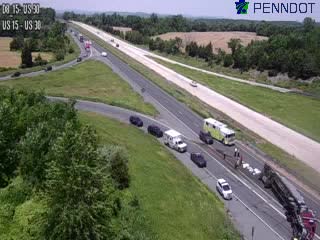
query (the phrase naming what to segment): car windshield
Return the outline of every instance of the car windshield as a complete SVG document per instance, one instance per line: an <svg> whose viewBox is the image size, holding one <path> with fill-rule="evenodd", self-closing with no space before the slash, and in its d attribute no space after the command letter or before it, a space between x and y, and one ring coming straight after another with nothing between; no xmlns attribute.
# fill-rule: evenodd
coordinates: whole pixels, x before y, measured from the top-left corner
<svg viewBox="0 0 320 240"><path fill-rule="evenodd" d="M176 142L180 145L181 144L183 144L183 142L181 141Z"/></svg>
<svg viewBox="0 0 320 240"><path fill-rule="evenodd" d="M222 186L224 191L229 191L230 189L229 185L227 184L226 184Z"/></svg>

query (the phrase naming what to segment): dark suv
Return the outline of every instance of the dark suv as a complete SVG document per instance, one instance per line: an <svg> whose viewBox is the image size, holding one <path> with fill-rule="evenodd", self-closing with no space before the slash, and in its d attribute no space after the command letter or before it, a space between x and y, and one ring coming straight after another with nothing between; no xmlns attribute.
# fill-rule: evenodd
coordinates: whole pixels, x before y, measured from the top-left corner
<svg viewBox="0 0 320 240"><path fill-rule="evenodd" d="M142 127L143 126L143 122L139 117L135 116L131 116L129 120L130 120L130 123L138 127Z"/></svg>
<svg viewBox="0 0 320 240"><path fill-rule="evenodd" d="M210 134L211 133L205 133L207 132L200 131L199 135L200 141L201 139L204 143L209 144L213 144L213 139Z"/></svg>
<svg viewBox="0 0 320 240"><path fill-rule="evenodd" d="M11 77L14 77L12 78L17 77L18 77L22 74L20 72L16 72L14 73L13 73Z"/></svg>
<svg viewBox="0 0 320 240"><path fill-rule="evenodd" d="M149 125L147 131L148 129L148 133L159 138L163 137L163 132L158 126L154 125Z"/></svg>
<svg viewBox="0 0 320 240"><path fill-rule="evenodd" d="M191 160L200 168L205 168L207 164L206 161L201 153L191 153Z"/></svg>

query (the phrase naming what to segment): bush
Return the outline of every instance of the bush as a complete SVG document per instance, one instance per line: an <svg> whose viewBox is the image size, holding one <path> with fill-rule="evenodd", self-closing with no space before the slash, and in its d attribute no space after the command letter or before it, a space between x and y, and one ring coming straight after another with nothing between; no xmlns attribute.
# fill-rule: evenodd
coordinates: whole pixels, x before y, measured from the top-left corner
<svg viewBox="0 0 320 240"><path fill-rule="evenodd" d="M68 51L70 55L71 54L75 52L75 51L73 47L71 46L70 46Z"/></svg>
<svg viewBox="0 0 320 240"><path fill-rule="evenodd" d="M65 54L66 53L62 50L58 50L54 52L56 60L59 61L64 60Z"/></svg>
<svg viewBox="0 0 320 240"><path fill-rule="evenodd" d="M38 55L34 60L34 66L42 66L47 64L49 62L46 60L42 59L41 55L39 53Z"/></svg>
<svg viewBox="0 0 320 240"><path fill-rule="evenodd" d="M268 75L269 77L273 77L277 76L278 72L277 70L270 70L269 72L268 70Z"/></svg>
<svg viewBox="0 0 320 240"><path fill-rule="evenodd" d="M231 54L227 54L224 56L223 65L225 67L230 67L233 63L233 58Z"/></svg>

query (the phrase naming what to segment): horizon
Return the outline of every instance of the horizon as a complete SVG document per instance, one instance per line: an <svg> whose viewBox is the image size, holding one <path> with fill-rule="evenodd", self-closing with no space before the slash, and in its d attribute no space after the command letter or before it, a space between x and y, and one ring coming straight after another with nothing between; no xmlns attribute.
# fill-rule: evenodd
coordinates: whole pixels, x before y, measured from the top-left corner
<svg viewBox="0 0 320 240"><path fill-rule="evenodd" d="M6 3L24 3L29 2L40 3L41 7L50 7L54 9L58 12L68 11L72 10L76 12L90 12L95 13L110 12L145 13L149 14L154 13L160 15L179 15L188 16L194 18L199 18L203 17L210 18L221 18L238 20L273 21L295 21L302 22L304 18L309 17L313 18L316 22L320 22L320 3L315 4L313 8L313 13L305 14L271 14L253 13L254 9L252 5L256 2L273 2L277 0L247 0L250 4L248 14L237 14L235 2L239 0L222 1L213 3L212 0L199 0L195 3L190 1L186 2L181 0L163 0L160 2L156 2L152 0L144 0L134 1L130 0L114 1L91 0L90 2L83 0L72 1L56 0L7 0ZM315 2L315 0L295 0L296 3L308 3Z"/></svg>

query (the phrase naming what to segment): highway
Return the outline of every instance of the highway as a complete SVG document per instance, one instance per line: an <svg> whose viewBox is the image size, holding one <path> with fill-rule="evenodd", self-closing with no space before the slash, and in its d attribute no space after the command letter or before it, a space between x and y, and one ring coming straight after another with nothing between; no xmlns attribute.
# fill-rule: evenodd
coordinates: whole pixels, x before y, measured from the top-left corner
<svg viewBox="0 0 320 240"><path fill-rule="evenodd" d="M146 101L151 102L158 110L161 114L157 118L158 123L180 131L188 140L189 144L195 145L195 148L190 148L189 151L199 151L205 154L206 159L210 159L205 173L209 176L207 182L221 176L227 179L233 188L238 200L242 207L245 206L246 211L240 211L241 207L237 206L232 208L233 201L225 203L236 219L241 230L246 236L250 235L252 225L246 223L251 222L256 228L256 233L269 237L266 239L289 239L291 233L291 229L284 217L282 208L276 201L271 193L266 191L252 174L246 169L235 171L233 167L234 162L232 157L224 161L217 150L225 151L230 157L233 152L233 148L226 147L216 142L213 147L209 147L199 142L197 135L201 128L203 119L167 93L137 72L132 69L125 63L97 44L93 42L93 51L97 51L92 57L106 63L125 80L129 82L134 89L141 94L141 87L146 91L142 94ZM256 160L250 153L243 151L244 159L254 167L262 169L263 163ZM316 210L320 209L317 202L312 200L312 197L305 193L307 203L311 208ZM109 112L99 108L101 105L90 108L86 103L84 107L82 104L82 109L107 113ZM108 58L98 56L103 50L108 52ZM128 115L119 119L128 119Z"/></svg>
<svg viewBox="0 0 320 240"><path fill-rule="evenodd" d="M284 150L320 172L320 161L318 161L318 156L320 156L320 145L319 143L276 122L267 117L248 108L214 91L203 85L199 84L196 90L192 87L190 85L191 80L156 62L147 56L154 55L147 51L134 46L122 40L116 39L116 43L112 43L113 36L89 25L78 22L74 22L74 23L95 35L111 45L120 44L118 49L151 69L171 82L179 86L209 105L217 109L265 139Z"/></svg>
<svg viewBox="0 0 320 240"><path fill-rule="evenodd" d="M123 109L102 104L85 101L78 101L76 106L79 110L96 112L119 120L127 123L129 116L135 114L140 116L146 124L155 123L165 129L173 128L182 133L185 137L189 147L189 153L181 154L171 151L186 167L214 192L215 188L216 179L223 177L229 182L233 189L234 193L234 200L225 202L226 207L230 212L237 228L244 235L245 239L251 239L252 226L255 228L256 239L266 240L281 239L290 239L291 233L291 228L284 218L282 208L275 200L271 193L265 191L255 177L246 169L234 170L233 166L234 160L231 156L227 160L223 160L219 151L224 151L230 156L233 154L233 148L228 148L216 142L212 148L200 143L197 134L201 128L203 119L161 89L143 76L132 69L125 63L120 60L109 52L107 58L100 57L100 53L105 50L95 43L93 43L92 51L88 59L95 59L103 62L109 66L133 87L133 89L142 95L146 101L150 102L156 107L160 114L155 119ZM190 152L202 152L208 162L207 168L203 170L198 169L189 159ZM263 164L261 161L257 161L252 155L243 149L242 152L245 160L253 166L261 169ZM305 192L307 204L313 209L320 210L318 204ZM44 74L42 72L37 72L30 75ZM141 88L145 88L145 92L141 94ZM77 41L78 45L83 48L82 44ZM55 98L57 100L63 100L65 99ZM75 65L70 63L69 67Z"/></svg>

